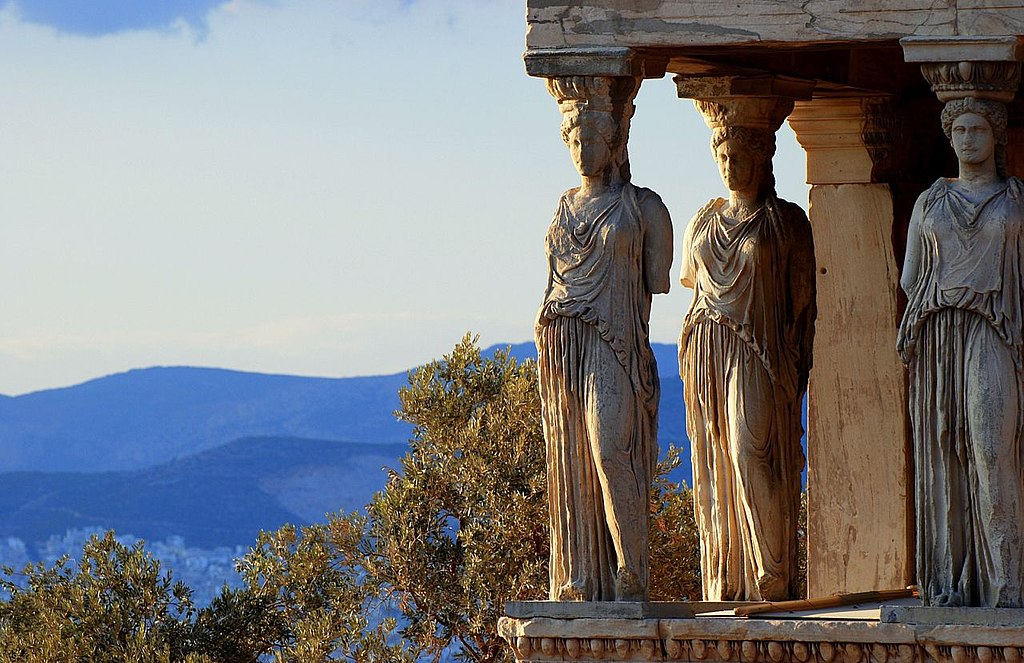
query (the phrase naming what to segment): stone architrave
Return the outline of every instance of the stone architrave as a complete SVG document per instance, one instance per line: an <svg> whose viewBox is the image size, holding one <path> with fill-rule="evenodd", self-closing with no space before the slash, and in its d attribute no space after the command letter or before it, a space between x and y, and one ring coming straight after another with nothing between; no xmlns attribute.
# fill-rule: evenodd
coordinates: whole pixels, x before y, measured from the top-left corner
<svg viewBox="0 0 1024 663"><path fill-rule="evenodd" d="M551 543L549 596L553 600L598 601L646 601L648 594L648 520L649 490L658 453L656 429L659 394L658 374L647 334L652 294L668 292L672 251L672 231L668 211L656 193L630 183L626 146L634 99L641 77L580 75L548 78L548 87L563 114L562 135L581 178L581 185L563 193L547 233L548 283L536 325L542 411L547 456Z"/></svg>
<svg viewBox="0 0 1024 663"><path fill-rule="evenodd" d="M898 348L910 374L909 409L915 450L917 573L923 603L934 606L1024 607L1024 351L1024 182L1005 173L1006 101L1012 99L1021 77L1015 39L989 45L952 39L948 44L904 42L908 61L932 56L921 69L944 106L941 121L959 162L958 178L940 178L918 198L911 219L901 283L909 302L898 334ZM1007 57L1001 60L971 61L972 51L984 51L984 58L998 57L1002 45Z"/></svg>
<svg viewBox="0 0 1024 663"><path fill-rule="evenodd" d="M730 198L710 200L689 222L683 243L681 284L694 290L694 301L684 320L680 342L680 365L692 455L694 503L701 544L701 568L704 600L781 600L797 595L797 529L803 464L801 410L811 364L815 316L815 259L810 225L802 209L776 196L771 166L777 129L793 107L794 98L771 95L705 97L694 102L713 131L712 149ZM692 93L692 81L677 77L681 97Z"/></svg>

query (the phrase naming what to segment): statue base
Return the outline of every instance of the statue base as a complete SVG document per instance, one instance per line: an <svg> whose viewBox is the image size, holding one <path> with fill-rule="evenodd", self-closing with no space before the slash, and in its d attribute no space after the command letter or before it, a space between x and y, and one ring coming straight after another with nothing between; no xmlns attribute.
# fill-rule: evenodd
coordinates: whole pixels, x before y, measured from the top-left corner
<svg viewBox="0 0 1024 663"><path fill-rule="evenodd" d="M528 602L509 604L508 615L499 621L499 632L512 646L518 663L625 661L675 661L711 663L1018 663L1024 659L1024 609L922 608L916 598L903 601L788 613L763 613L754 617L733 617L732 607L741 604L691 603L602 603ZM615 616L615 610L630 611L637 617ZM587 616L584 611L592 607L596 612Z"/></svg>

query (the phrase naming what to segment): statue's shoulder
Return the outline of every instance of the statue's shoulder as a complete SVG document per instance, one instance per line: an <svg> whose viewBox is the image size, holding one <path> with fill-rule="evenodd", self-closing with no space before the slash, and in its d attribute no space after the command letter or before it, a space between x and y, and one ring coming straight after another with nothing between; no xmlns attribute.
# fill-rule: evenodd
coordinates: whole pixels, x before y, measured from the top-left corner
<svg viewBox="0 0 1024 663"><path fill-rule="evenodd" d="M629 184L626 186L632 186L639 205L643 206L646 204L657 204L664 205L660 196L660 195L651 189L645 187Z"/></svg>
<svg viewBox="0 0 1024 663"><path fill-rule="evenodd" d="M951 191L954 180L954 178L940 177L919 195L915 204L915 207L923 211L930 207L937 200L945 196Z"/></svg>
<svg viewBox="0 0 1024 663"><path fill-rule="evenodd" d="M692 218L695 220L704 219L710 217L715 212L725 205L726 202L724 198L719 197L710 200L696 212Z"/></svg>
<svg viewBox="0 0 1024 663"><path fill-rule="evenodd" d="M956 181L955 178L940 177L921 195L929 198L947 194L953 187L954 182Z"/></svg>
<svg viewBox="0 0 1024 663"><path fill-rule="evenodd" d="M787 218L799 218L806 220L807 216L803 208L797 204L778 197L778 206L781 213Z"/></svg>
<svg viewBox="0 0 1024 663"><path fill-rule="evenodd" d="M644 217L656 216L659 217L667 217L669 213L667 208L659 194L649 188L628 184L627 185L633 188L636 201L638 206Z"/></svg>
<svg viewBox="0 0 1024 663"><path fill-rule="evenodd" d="M813 244L813 232L807 215L804 209L795 203L776 197L775 204L785 235L806 246Z"/></svg>
<svg viewBox="0 0 1024 663"><path fill-rule="evenodd" d="M1015 176L1011 176L1007 178L1007 188L1011 196L1020 201L1024 201L1024 180Z"/></svg>

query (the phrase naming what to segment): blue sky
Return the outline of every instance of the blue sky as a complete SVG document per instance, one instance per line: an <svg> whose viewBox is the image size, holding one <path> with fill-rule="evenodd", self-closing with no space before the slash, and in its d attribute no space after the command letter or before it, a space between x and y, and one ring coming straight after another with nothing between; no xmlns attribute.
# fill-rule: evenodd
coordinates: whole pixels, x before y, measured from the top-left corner
<svg viewBox="0 0 1024 663"><path fill-rule="evenodd" d="M131 30L168 30L181 21L199 32L205 30L207 14L225 3L221 0L43 0L17 0L13 3L23 20L52 27L64 33L89 36L101 36Z"/></svg>
<svg viewBox="0 0 1024 663"><path fill-rule="evenodd" d="M149 365L206 365L258 371L333 376L396 372L449 350L467 329L481 333L483 343L528 341L546 276L542 239L560 192L579 182L559 135L560 115L540 80L527 77L522 66L525 6L514 0L349 0L113 1L17 0L0 8L0 283L0 393L17 394ZM668 78L643 83L629 147L634 181L659 192L672 212L677 241L690 215L710 197L724 193L708 148L709 132L689 102L678 100ZM776 169L782 196L806 205L802 155L787 127L781 134ZM689 297L679 286L653 304L652 337L674 343Z"/></svg>

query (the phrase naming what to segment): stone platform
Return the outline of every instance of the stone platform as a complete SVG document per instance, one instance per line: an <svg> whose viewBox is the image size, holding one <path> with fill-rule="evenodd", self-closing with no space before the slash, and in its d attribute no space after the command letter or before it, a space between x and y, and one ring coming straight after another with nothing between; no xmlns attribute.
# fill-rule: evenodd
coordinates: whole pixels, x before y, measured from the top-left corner
<svg viewBox="0 0 1024 663"><path fill-rule="evenodd" d="M911 600L788 613L765 613L748 618L732 616L731 604L629 604L633 613L645 616L627 618L612 616L550 616L554 608L529 603L508 604L508 615L499 621L499 632L512 645L519 663L623 661L660 661L766 663L1019 663L1024 656L1024 610L921 608L915 599ZM675 611L681 616L664 616Z"/></svg>

